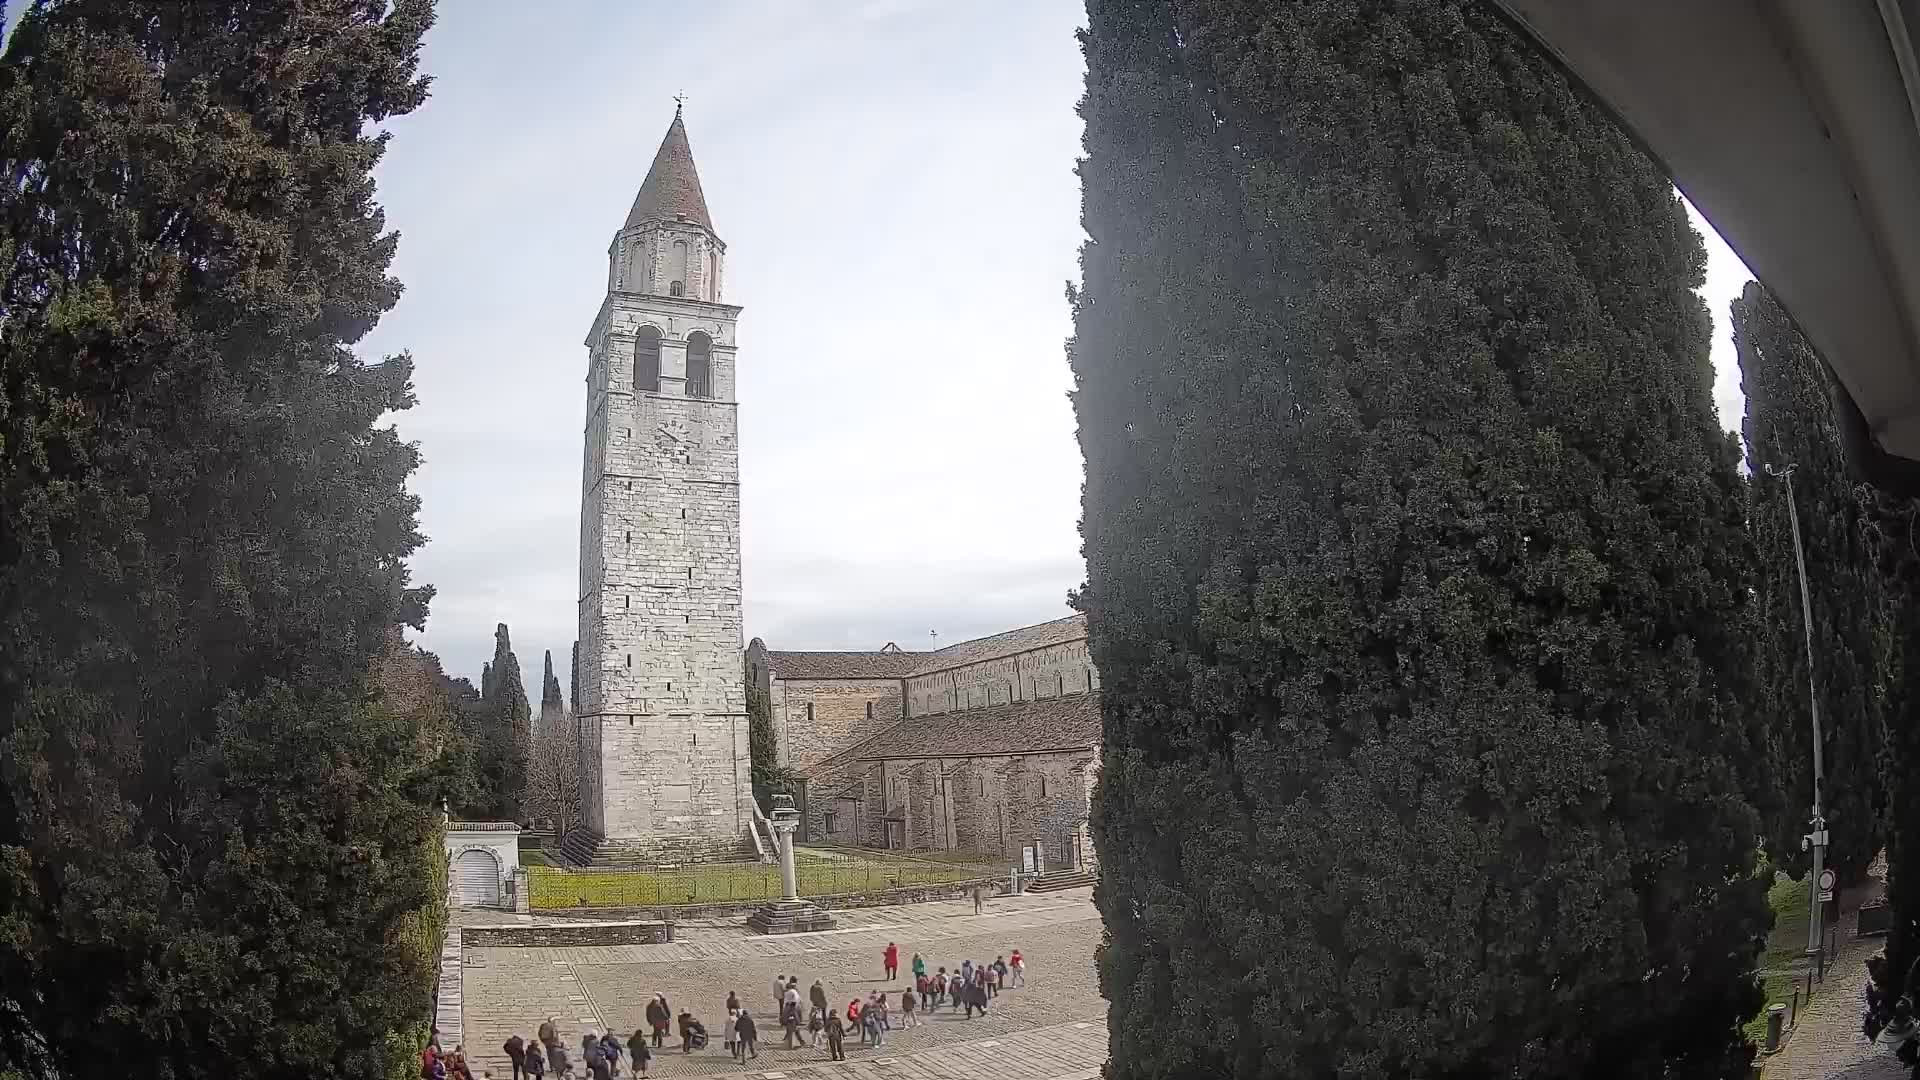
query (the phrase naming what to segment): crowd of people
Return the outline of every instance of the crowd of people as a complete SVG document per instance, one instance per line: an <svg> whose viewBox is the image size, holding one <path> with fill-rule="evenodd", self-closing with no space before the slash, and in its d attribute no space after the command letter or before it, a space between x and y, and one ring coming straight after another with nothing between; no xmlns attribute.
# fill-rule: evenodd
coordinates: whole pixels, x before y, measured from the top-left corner
<svg viewBox="0 0 1920 1080"><path fill-rule="evenodd" d="M1025 959L1018 949L989 963L965 958L951 972L944 965L931 972L918 953L911 958L911 983L895 993L883 988L849 1000L843 1009L834 1006L823 982L816 978L803 994L798 976L776 976L769 985L772 1001L768 1015L777 1020L785 1049L825 1049L832 1061L845 1060L845 1040L853 1035L861 1046L883 1047L891 1030L913 1028L944 1006L968 1019L988 1013L989 1003L1003 991L1025 985ZM559 1037L552 1020L541 1025L532 1041L515 1034L502 1047L512 1064L512 1080L614 1080L625 1069L635 1078L647 1077L655 1055L677 1031L680 1052L690 1054L707 1048L711 1040L705 1024L684 1007L676 1012L664 994L654 994L644 1009L645 1024L623 1042L612 1032L582 1034L577 1061ZM738 1063L758 1059L760 1047L759 1022L735 992L728 992L721 1044ZM422 1080L473 1080L462 1046L442 1053L436 1028L422 1059ZM890 942L881 956L885 983L900 981L899 946Z"/></svg>

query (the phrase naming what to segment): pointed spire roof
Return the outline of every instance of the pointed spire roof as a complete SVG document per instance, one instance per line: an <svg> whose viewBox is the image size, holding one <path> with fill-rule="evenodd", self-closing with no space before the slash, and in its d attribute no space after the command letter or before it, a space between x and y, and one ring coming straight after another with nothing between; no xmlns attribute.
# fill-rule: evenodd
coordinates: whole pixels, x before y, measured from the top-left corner
<svg viewBox="0 0 1920 1080"><path fill-rule="evenodd" d="M714 232L693 158L679 107L625 221L626 228L648 220L674 220L682 217Z"/></svg>

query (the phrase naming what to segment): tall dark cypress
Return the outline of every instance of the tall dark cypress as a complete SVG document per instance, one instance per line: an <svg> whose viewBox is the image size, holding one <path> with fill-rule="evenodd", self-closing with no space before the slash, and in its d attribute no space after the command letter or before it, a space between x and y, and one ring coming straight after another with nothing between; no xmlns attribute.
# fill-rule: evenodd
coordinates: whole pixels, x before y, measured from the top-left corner
<svg viewBox="0 0 1920 1080"><path fill-rule="evenodd" d="M1815 674L1821 701L1824 813L1830 825L1829 863L1844 882L1860 880L1885 840L1885 796L1880 776L1888 617L1875 522L1870 512L1876 493L1848 472L1825 369L1788 315L1758 283L1749 283L1730 309L1747 410L1743 429L1752 472L1750 526L1757 554L1755 590L1762 615L1757 663L1768 725L1768 758L1778 794L1765 808L1767 853L1782 868L1805 868L1808 859L1801 849L1810 811L1812 742L1805 627L1787 499L1789 482L1798 509L1813 617ZM1794 466L1791 479L1770 475L1767 466Z"/></svg>
<svg viewBox="0 0 1920 1080"><path fill-rule="evenodd" d="M405 482L418 456L381 418L412 405L408 358L363 358L353 348L396 301L401 285L388 274L396 243L375 200L372 173L387 141L379 122L415 110L427 97L417 66L430 0L45 0L22 6L0 62L0 509L0 959L0 1071L65 1076L389 1075L425 1026L435 950L407 940L438 892L424 719L373 671L397 623L421 623L429 593L409 586L404 559L422 542Z"/></svg>
<svg viewBox="0 0 1920 1080"><path fill-rule="evenodd" d="M1091 0L1088 11L1083 283L1075 292L1075 404L1087 467L1083 522L1092 649L1103 676L1105 754L1096 810L1114 1080L1159 1076L1318 1077L1377 1075L1634 1078L1743 1076L1751 1053L1737 1029L1761 1003L1749 973L1767 920L1754 859L1754 728L1738 699L1752 650L1738 449L1713 414L1702 246L1665 176L1483 7L1449 0Z"/></svg>
<svg viewBox="0 0 1920 1080"><path fill-rule="evenodd" d="M526 791L532 729L530 702L524 689L520 665L512 649L508 625L500 622L496 629L496 650L487 670L490 674L491 691L488 697L490 724L482 761L482 768L493 796L493 815L503 820L520 820Z"/></svg>

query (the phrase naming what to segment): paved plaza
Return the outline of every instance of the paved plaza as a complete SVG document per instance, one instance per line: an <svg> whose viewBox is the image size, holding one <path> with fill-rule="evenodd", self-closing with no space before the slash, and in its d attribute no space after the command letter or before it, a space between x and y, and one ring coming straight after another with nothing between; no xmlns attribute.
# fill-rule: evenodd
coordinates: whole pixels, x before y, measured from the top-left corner
<svg viewBox="0 0 1920 1080"><path fill-rule="evenodd" d="M683 1056L675 1040L656 1055L652 1076L686 1077L722 1072L765 1080L810 1080L817 1076L935 1080L992 1074L999 1080L1093 1080L1106 1056L1105 1002L1099 996L1092 958L1102 927L1087 889L1046 895L995 898L976 916L970 899L838 912L839 930L775 937L752 936L737 919L680 925L671 944L592 947L476 947L463 950L460 1033L473 1063L504 1080L511 1072L500 1046L513 1033L530 1039L541 1021L552 1018L576 1059L581 1032L613 1030L623 1038L642 1026L645 1002L655 993L665 993L674 1009L688 1008L709 1027L714 1044L705 1051ZM824 983L834 1008L844 1013L847 1001L886 988L896 1025L882 1048L863 1047L850 1035L846 1063L828 1063L826 1049L784 1050L769 985L776 975L799 976L803 992L817 978ZM911 983L910 962L917 950L931 970L970 959L989 962L1016 949L1028 959L1028 985L996 997L987 1014L970 1019L946 1008L912 1031L899 1028L896 993ZM718 1045L730 989L760 1024L760 1057L741 1067ZM883 983L882 951L890 940L900 947L902 978Z"/></svg>

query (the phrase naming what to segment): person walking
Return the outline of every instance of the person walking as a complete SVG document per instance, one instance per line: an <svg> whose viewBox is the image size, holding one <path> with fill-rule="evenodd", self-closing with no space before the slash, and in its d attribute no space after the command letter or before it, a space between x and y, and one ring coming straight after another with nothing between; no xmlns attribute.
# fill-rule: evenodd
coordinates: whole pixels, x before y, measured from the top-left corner
<svg viewBox="0 0 1920 1080"><path fill-rule="evenodd" d="M790 988L788 1000L783 1005L780 1020L783 1029L785 1049L796 1049L800 1041L801 1007L796 987Z"/></svg>
<svg viewBox="0 0 1920 1080"><path fill-rule="evenodd" d="M884 1030L880 1019L882 1012L881 1007L870 1001L867 1007L862 1010L861 1017L863 1028L863 1037L876 1049L884 1045Z"/></svg>
<svg viewBox="0 0 1920 1080"><path fill-rule="evenodd" d="M926 965L924 960L920 954L916 952L912 957L911 966L911 972L916 979L924 978L926 975Z"/></svg>
<svg viewBox="0 0 1920 1080"><path fill-rule="evenodd" d="M809 1010L808 1028L809 1036L809 1046L814 1049L818 1049L821 1045L824 1038L825 1022L828 1010L818 1007L814 1007Z"/></svg>
<svg viewBox="0 0 1920 1080"><path fill-rule="evenodd" d="M861 1002L856 998L849 1001L846 1012L846 1024L860 1035L861 1041L863 1045L865 1041L864 1026L861 1019Z"/></svg>
<svg viewBox="0 0 1920 1080"><path fill-rule="evenodd" d="M779 1011L775 1014L784 1025L790 1013L796 1035L801 1016L801 999L798 978L791 979L783 995Z"/></svg>
<svg viewBox="0 0 1920 1080"><path fill-rule="evenodd" d="M546 1045L546 1055L549 1071L560 1080L568 1080L573 1074L573 1068L564 1045L555 1032L553 1037Z"/></svg>
<svg viewBox="0 0 1920 1080"><path fill-rule="evenodd" d="M932 981L931 987L933 996L933 1004L937 1007L944 1003L948 981L947 971L943 966L938 969Z"/></svg>
<svg viewBox="0 0 1920 1080"><path fill-rule="evenodd" d="M620 1070L620 1059L622 1048L618 1039L611 1030L601 1035L601 1050L607 1060L609 1074L613 1077L618 1077Z"/></svg>
<svg viewBox="0 0 1920 1080"><path fill-rule="evenodd" d="M652 1054L648 1044L648 1033L643 1029L637 1027L626 1043L633 1075L644 1080L649 1074L649 1070L652 1063Z"/></svg>
<svg viewBox="0 0 1920 1080"><path fill-rule="evenodd" d="M957 996L964 999L965 1018L971 1021L977 1006L983 1015L985 1011L982 999L982 992L975 983L967 982Z"/></svg>
<svg viewBox="0 0 1920 1080"><path fill-rule="evenodd" d="M991 969L992 976L991 987L995 997L1002 988L1008 971L1008 966L1003 956L997 957Z"/></svg>
<svg viewBox="0 0 1920 1080"><path fill-rule="evenodd" d="M788 976L775 975L771 987L774 1012L776 1016L783 1000L789 980Z"/></svg>
<svg viewBox="0 0 1920 1080"><path fill-rule="evenodd" d="M1011 986L1015 988L1023 987L1025 983L1025 963L1021 950L1015 949L1011 954L1009 965L1011 980Z"/></svg>
<svg viewBox="0 0 1920 1080"><path fill-rule="evenodd" d="M883 952L884 979L890 983L897 978L898 969L899 951L896 943L889 942Z"/></svg>
<svg viewBox="0 0 1920 1080"><path fill-rule="evenodd" d="M985 892L983 887L976 885L973 890L973 902L976 915L983 914Z"/></svg>
<svg viewBox="0 0 1920 1080"><path fill-rule="evenodd" d="M973 961L969 960L964 960L960 968L960 976L963 986L969 987L973 984L975 973Z"/></svg>
<svg viewBox="0 0 1920 1080"><path fill-rule="evenodd" d="M517 1033L509 1037L503 1045L503 1050L509 1058L512 1068L512 1080L521 1080L525 1075L525 1063L526 1049L524 1040Z"/></svg>
<svg viewBox="0 0 1920 1080"><path fill-rule="evenodd" d="M845 1028L837 1012L830 1012L825 1024L826 1038L830 1052L830 1061L846 1061L844 1050Z"/></svg>
<svg viewBox="0 0 1920 1080"><path fill-rule="evenodd" d="M916 1026L916 993L911 989L901 991L901 1024L902 1030L908 1030Z"/></svg>
<svg viewBox="0 0 1920 1080"><path fill-rule="evenodd" d="M750 1057L757 1059L757 1028L753 1019L747 1010L741 1009L736 1021L735 1040L736 1057L743 1065Z"/></svg>
<svg viewBox="0 0 1920 1080"><path fill-rule="evenodd" d="M736 1046L736 1025L741 1009L736 993L730 991L726 1000L726 1022L723 1028L723 1047L732 1056L738 1058Z"/></svg>
<svg viewBox="0 0 1920 1080"><path fill-rule="evenodd" d="M829 1010L828 996L822 982L816 977L809 990L809 1002L813 1009L819 1010L823 1017Z"/></svg>
<svg viewBox="0 0 1920 1080"><path fill-rule="evenodd" d="M655 994L645 1008L645 1017L652 1034L652 1047L661 1048L667 1033L673 1021L673 1015L666 998L661 994Z"/></svg>
<svg viewBox="0 0 1920 1080"><path fill-rule="evenodd" d="M582 1035L581 1052L581 1062L592 1080L610 1080L610 1072L599 1040L595 1033L588 1031Z"/></svg>
<svg viewBox="0 0 1920 1080"><path fill-rule="evenodd" d="M546 1072L546 1065L545 1056L540 1042L537 1038L533 1041L525 1044L523 1059L526 1077L530 1080L543 1080Z"/></svg>
<svg viewBox="0 0 1920 1080"><path fill-rule="evenodd" d="M709 1038L704 1025L683 1008L678 1015L677 1020L683 1046L683 1054L690 1054L693 1050L705 1048Z"/></svg>

